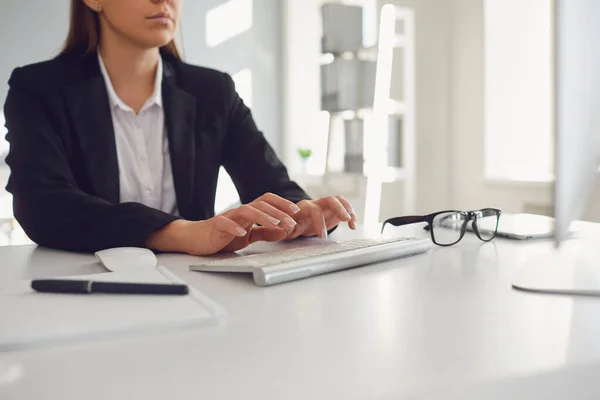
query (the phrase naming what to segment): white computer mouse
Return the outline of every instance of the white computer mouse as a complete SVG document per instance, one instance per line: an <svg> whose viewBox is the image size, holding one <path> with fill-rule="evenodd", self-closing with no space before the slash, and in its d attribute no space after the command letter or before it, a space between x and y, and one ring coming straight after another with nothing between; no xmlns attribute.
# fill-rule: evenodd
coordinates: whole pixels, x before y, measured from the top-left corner
<svg viewBox="0 0 600 400"><path fill-rule="evenodd" d="M99 251L95 253L98 260L109 270L113 272L138 271L141 269L156 268L157 266L157 259L155 254L149 249L132 247L121 247L119 248L113 248Z"/></svg>

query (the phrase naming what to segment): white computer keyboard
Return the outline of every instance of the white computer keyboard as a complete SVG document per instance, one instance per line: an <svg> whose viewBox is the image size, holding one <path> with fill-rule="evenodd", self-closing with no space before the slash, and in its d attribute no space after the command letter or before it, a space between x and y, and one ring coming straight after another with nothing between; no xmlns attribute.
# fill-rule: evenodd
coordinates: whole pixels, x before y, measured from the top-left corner
<svg viewBox="0 0 600 400"><path fill-rule="evenodd" d="M190 266L190 270L199 271L222 272L253 272L255 282L262 286L308 277L338 270L350 268L424 252L431 248L433 243L428 239L402 238L371 238L369 239L357 239L334 242L328 242L323 244L231 258L208 261Z"/></svg>

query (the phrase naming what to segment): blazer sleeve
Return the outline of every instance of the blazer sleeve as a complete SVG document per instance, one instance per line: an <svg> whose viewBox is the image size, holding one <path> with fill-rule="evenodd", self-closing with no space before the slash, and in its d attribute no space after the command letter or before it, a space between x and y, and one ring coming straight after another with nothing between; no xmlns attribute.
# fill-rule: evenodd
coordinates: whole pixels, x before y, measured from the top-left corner
<svg viewBox="0 0 600 400"><path fill-rule="evenodd" d="M39 245L65 250L83 252L93 252L108 248L130 246L140 247L150 234L178 218L138 203L114 204L84 192L78 187L69 163L63 139L53 126L49 113L27 76L18 69L13 73L9 82L10 89L5 104L5 116L8 132L6 138L11 146L6 161L11 169L7 190L13 195L14 216L31 239Z"/></svg>
<svg viewBox="0 0 600 400"><path fill-rule="evenodd" d="M268 192L276 194L293 202L311 199L302 188L290 179L287 170L255 123L250 110L243 102L235 90L234 82L228 74L223 74L225 85L225 93L226 109L228 113L227 130L223 150L223 165L230 175L243 203L248 203Z"/></svg>

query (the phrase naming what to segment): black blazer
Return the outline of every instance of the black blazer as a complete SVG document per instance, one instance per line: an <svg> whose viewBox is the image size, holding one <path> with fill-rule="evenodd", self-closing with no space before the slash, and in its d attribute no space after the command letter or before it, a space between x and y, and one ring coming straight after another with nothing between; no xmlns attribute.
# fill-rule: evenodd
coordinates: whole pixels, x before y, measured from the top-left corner
<svg viewBox="0 0 600 400"><path fill-rule="evenodd" d="M178 217L137 203L120 203L118 162L108 97L96 53L84 57L66 56L14 70L9 81L10 87L5 105L5 115L10 151L6 161L12 170L7 189L14 197L14 215L29 237L39 245L73 251L92 252L107 248L123 246L142 246L147 236ZM219 167L224 166L232 178L242 202L247 203L269 191L295 202L310 198L299 186L290 180L286 169L255 124L250 111L237 94L231 76L216 71L186 64L163 53L164 74L163 95L166 127L169 141L175 191L180 215L187 220L202 220L214 217L214 203Z"/></svg>

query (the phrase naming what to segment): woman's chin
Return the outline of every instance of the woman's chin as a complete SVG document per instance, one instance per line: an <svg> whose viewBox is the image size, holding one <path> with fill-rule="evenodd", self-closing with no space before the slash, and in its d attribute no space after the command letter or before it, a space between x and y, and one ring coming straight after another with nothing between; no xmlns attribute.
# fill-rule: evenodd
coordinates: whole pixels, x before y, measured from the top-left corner
<svg viewBox="0 0 600 400"><path fill-rule="evenodd" d="M166 34L162 35L153 35L153 37L149 37L145 38L142 43L143 43L144 47L151 48L159 48L168 45L173 39L173 35L167 34L169 35Z"/></svg>

